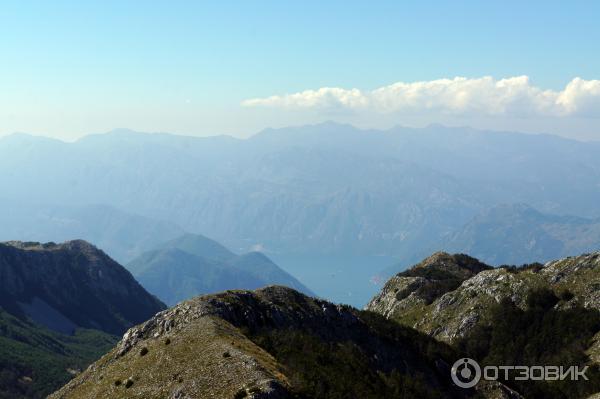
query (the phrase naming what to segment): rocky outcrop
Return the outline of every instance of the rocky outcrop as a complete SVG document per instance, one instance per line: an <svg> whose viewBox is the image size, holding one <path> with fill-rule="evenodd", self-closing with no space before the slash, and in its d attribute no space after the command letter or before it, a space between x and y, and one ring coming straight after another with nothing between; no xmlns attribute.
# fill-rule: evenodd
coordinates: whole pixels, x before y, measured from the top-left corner
<svg viewBox="0 0 600 399"><path fill-rule="evenodd" d="M520 268L494 268L481 264L476 268L465 272L455 261L456 257L465 255L435 254L414 267L391 278L385 285L381 292L367 305L367 309L381 314L386 317L414 327L443 341L452 343L457 339L463 338L478 322L485 320L489 305L507 299L521 308L525 308L528 294L534 289L547 288L566 297L556 306L566 307L577 304L590 309L600 309L600 252L550 262L545 265L535 264ZM459 271L452 274L457 277L452 281L456 285L445 291L432 289L434 285L440 281L440 274L442 270ZM434 292L427 301L423 294L427 290ZM420 274L426 277L412 277Z"/></svg>
<svg viewBox="0 0 600 399"><path fill-rule="evenodd" d="M390 279L385 285L379 294L372 299L367 306L367 309L381 314L390 319L402 318L404 320L420 316L419 312L423 311L428 306L447 292L455 289L464 281L491 267L482 263L477 260L466 255L452 255L442 252L437 252L410 269L400 273Z"/></svg>
<svg viewBox="0 0 600 399"><path fill-rule="evenodd" d="M334 304L306 296L290 288L279 286L271 286L255 291L230 291L220 294L198 297L159 313L147 321L127 331L118 345L117 357L123 355L136 346L137 342L149 338L159 338L172 331L182 329L195 320L207 317L214 317L225 321L237 327L242 327L255 331L265 328L274 329L308 329L325 334L331 334L330 325L341 333L349 334L353 326L361 324L358 316L347 306Z"/></svg>
<svg viewBox="0 0 600 399"><path fill-rule="evenodd" d="M595 309L600 309L600 252L597 252L575 257L571 257L547 263L541 271L541 273L547 283L552 286L561 289L568 290L574 294L573 302L578 301L586 308Z"/></svg>

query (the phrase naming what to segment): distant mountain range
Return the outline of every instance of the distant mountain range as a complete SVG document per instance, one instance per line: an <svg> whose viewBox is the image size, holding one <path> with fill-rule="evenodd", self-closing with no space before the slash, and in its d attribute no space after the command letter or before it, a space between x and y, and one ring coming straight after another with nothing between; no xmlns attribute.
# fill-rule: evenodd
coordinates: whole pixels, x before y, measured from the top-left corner
<svg viewBox="0 0 600 399"><path fill-rule="evenodd" d="M600 144L549 136L434 126L418 129L399 127L383 131L357 129L347 125L325 124L266 130L246 140L222 136L201 138L117 130L109 133L89 136L72 143L19 134L0 138L0 184L4 201L0 201L0 238L49 241L85 238L99 245L124 264L162 243L188 232L206 234L239 254L259 249L313 287L335 274L336 291L321 289L319 293L335 301L351 301L358 306L364 305L364 292L373 290L368 280L383 268L378 259L396 259L398 264L381 273L387 277L437 250L471 252L493 264L544 260L592 249L597 244L595 223L600 217ZM347 257L365 258L363 278L346 278ZM528 212L492 210L501 204L527 204L541 214L533 222ZM322 257L308 273L299 274L295 260L308 257ZM508 212L517 231L510 230L497 213Z"/></svg>
<svg viewBox="0 0 600 399"><path fill-rule="evenodd" d="M463 227L449 237L443 248L450 252L461 252L468 253L486 262L494 265L542 262L574 255L596 251L600 249L600 218L592 219L570 216L561 216L540 212L525 204L515 204L495 207L479 215Z"/></svg>
<svg viewBox="0 0 600 399"><path fill-rule="evenodd" d="M121 263L125 263L166 241L183 235L184 231L173 223L163 222L121 211L107 205L84 205L80 206L54 205L33 202L29 200L9 200L0 198L0 240L17 240L47 242L51 241L60 242L78 239L82 239L93 243L108 253L110 257Z"/></svg>
<svg viewBox="0 0 600 399"><path fill-rule="evenodd" d="M310 290L293 277L280 268L264 255L257 252L253 252L238 256L216 242L200 235L187 234L158 246L158 249L144 253L126 265L139 282L149 291L169 305L173 305L184 300L203 294L219 292L230 289L254 289L275 284L288 286L309 294Z"/></svg>
<svg viewBox="0 0 600 399"><path fill-rule="evenodd" d="M0 399L41 398L76 376L51 397L114 397L175 398L219 396L234 398L442 397L539 398L585 397L600 391L600 276L600 211L600 143L586 143L545 135L529 135L432 126L422 129L358 130L349 125L327 124L264 131L246 141L225 137L199 138L120 131L91 136L71 143L19 134L0 138L0 239L22 239L0 243ZM472 390L458 390L448 378L452 361L468 355L484 364L573 364L590 366L591 384L479 384ZM309 289L269 259L329 256L332 264L306 262L296 267L311 269L311 278L344 294L333 299L341 303L369 284L367 276L340 259L396 258L399 262L380 273L391 278L363 311L310 296ZM363 269L378 272L367 259ZM106 252L77 237L101 246Z"/></svg>
<svg viewBox="0 0 600 399"><path fill-rule="evenodd" d="M144 290L134 279L130 273L100 250L86 242L79 240L61 244L13 241L0 244L0 367L0 398L41 398L68 380L105 352L116 340L115 335L121 335L130 327L152 316L165 308L164 304Z"/></svg>
<svg viewBox="0 0 600 399"><path fill-rule="evenodd" d="M425 245L415 250L413 254L402 261L385 269L381 274L388 277L406 268L406 266L417 261L428 253L441 250L456 253L468 253L487 263L497 266L504 265L517 265L534 262L546 262L550 260L600 250L600 218L592 219L573 216L562 216L541 212L526 204L507 204L497 206L480 213L463 226L449 233L438 242Z"/></svg>
<svg viewBox="0 0 600 399"><path fill-rule="evenodd" d="M553 136L481 131L467 128L448 128L433 126L422 129L396 128L386 131L360 130L347 125L325 124L264 131L245 141L222 136L202 138L120 131L86 137L73 143L19 134L0 138L0 180L4 197L18 201L34 198L48 204L77 205L104 204L134 214L175 223L190 232L201 232L236 250L247 251L257 245L273 252L407 255L424 241L436 240L466 223L480 212L502 203L527 203L543 212L593 218L600 217L597 204L600 200L600 143L585 143Z"/></svg>

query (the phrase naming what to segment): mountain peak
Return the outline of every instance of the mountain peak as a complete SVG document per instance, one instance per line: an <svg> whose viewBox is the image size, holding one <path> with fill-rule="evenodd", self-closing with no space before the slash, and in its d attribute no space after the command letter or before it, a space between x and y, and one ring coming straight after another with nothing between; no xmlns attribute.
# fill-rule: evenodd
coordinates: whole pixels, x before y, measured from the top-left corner
<svg viewBox="0 0 600 399"><path fill-rule="evenodd" d="M236 255L231 251L219 243L203 235L190 233L186 233L159 246L160 249L175 248L185 251L193 255L212 260L226 260L234 258Z"/></svg>
<svg viewBox="0 0 600 399"><path fill-rule="evenodd" d="M187 234L161 245L155 250L147 252L130 262L127 267L144 287L168 304L175 304L197 295L218 292L236 288L255 289L270 284L286 285L306 293L311 292L297 280L283 270L265 255L259 252L252 252L238 256L220 244L203 236L194 234Z"/></svg>
<svg viewBox="0 0 600 399"><path fill-rule="evenodd" d="M313 140L318 139L329 138L342 139L353 133L363 132L364 131L352 125L340 123L332 121L326 121L320 123L305 125L277 128L268 128L261 131L251 137L251 140L262 140L266 139L278 141L288 139L300 137Z"/></svg>
<svg viewBox="0 0 600 399"><path fill-rule="evenodd" d="M7 143L18 145L29 144L27 145L43 143L48 144L64 144L65 142L61 140L42 135L38 135L22 132L15 132L1 137L0 136L0 140L6 144Z"/></svg>
<svg viewBox="0 0 600 399"><path fill-rule="evenodd" d="M481 262L477 259L464 254L451 254L441 251L436 252L408 270L400 273L399 276L405 276L410 277L426 275L430 273L441 272L449 273L456 277L463 278L467 278L473 276L481 271L491 269L492 267Z"/></svg>
<svg viewBox="0 0 600 399"><path fill-rule="evenodd" d="M413 307L416 303L428 305L444 295L460 286L463 282L483 271L493 269L492 267L483 263L476 259L464 254L451 254L444 252L436 252L413 267L394 276L386 283L380 293L371 300L367 306L368 309L378 312L388 317L403 313L407 307Z"/></svg>

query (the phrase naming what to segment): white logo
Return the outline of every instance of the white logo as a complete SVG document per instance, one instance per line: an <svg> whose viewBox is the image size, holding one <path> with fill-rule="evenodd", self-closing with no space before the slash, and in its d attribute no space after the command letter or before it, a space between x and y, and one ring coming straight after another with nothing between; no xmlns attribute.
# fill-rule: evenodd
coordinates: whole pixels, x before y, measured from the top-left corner
<svg viewBox="0 0 600 399"><path fill-rule="evenodd" d="M455 362L451 370L451 377L453 382L458 386L462 388L472 388L483 378L488 381L495 381L502 378L505 380L513 379L517 381L534 380L542 380L549 381L570 379L571 381L589 380L585 373L590 367L586 366L581 369L577 366L485 366L482 370L478 363L474 360L469 358L462 358Z"/></svg>
<svg viewBox="0 0 600 399"><path fill-rule="evenodd" d="M462 388L472 388L480 381L481 377L481 369L479 365L475 360L468 358L463 358L456 361L452 367L451 372L451 377L453 382L458 386Z"/></svg>

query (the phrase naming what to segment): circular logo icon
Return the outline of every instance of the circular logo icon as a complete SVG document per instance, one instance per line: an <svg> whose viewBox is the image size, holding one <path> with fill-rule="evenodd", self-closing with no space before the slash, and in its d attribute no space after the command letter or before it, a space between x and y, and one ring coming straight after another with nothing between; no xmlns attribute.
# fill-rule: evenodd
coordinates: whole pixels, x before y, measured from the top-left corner
<svg viewBox="0 0 600 399"><path fill-rule="evenodd" d="M479 365L475 360L468 358L462 358L455 362L452 367L451 372L451 377L453 382L458 386L462 388L472 388L478 383L481 378L481 369Z"/></svg>

